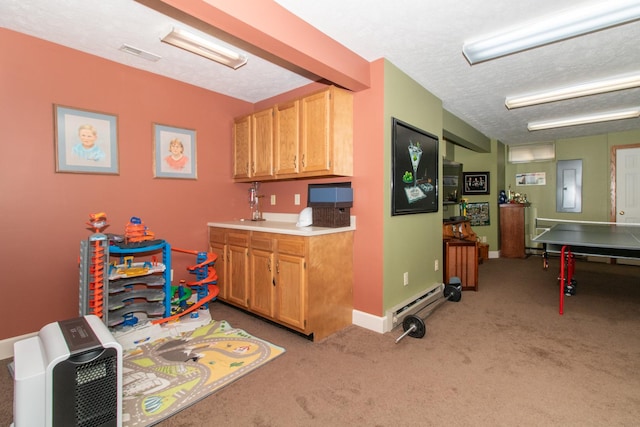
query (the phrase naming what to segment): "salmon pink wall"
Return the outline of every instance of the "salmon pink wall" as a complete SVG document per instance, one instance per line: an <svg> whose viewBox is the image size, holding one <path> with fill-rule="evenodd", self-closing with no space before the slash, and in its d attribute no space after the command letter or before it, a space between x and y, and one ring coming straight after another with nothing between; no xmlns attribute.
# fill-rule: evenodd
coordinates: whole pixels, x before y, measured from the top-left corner
<svg viewBox="0 0 640 427"><path fill-rule="evenodd" d="M122 233L130 216L140 216L150 229L176 247L197 250L207 250L206 222L242 216L246 208L246 190L231 182L231 146L233 118L253 110L251 104L4 29L0 29L0 127L5 150L0 159L0 285L0 339L37 331L47 323L75 316L78 312L78 258L80 241L91 235L85 224L91 212L106 211L110 225L105 232ZM54 163L53 103L118 115L119 176L56 173ZM152 123L157 123L197 130L197 180L154 179L152 169L153 142ZM193 263L193 256L173 253L175 280L187 276L185 267Z"/></svg>
<svg viewBox="0 0 640 427"><path fill-rule="evenodd" d="M371 64L371 88L354 94L354 176L347 178L336 178L320 180L307 180L276 182L266 182L261 185L261 191L267 201L264 211L271 212L297 213L306 206L308 183L351 181L354 189L354 206L350 212L357 217L357 227L354 240L354 282L353 295L354 309L378 316L383 316L383 253L382 242L383 238L384 186L383 169L384 171L384 61L380 60ZM254 104L256 112L280 102L286 102L322 88L326 85L315 83ZM268 203L271 194L276 195L277 204L273 207ZM294 194L301 194L301 205L294 205ZM327 268L340 268L340 266L327 266Z"/></svg>

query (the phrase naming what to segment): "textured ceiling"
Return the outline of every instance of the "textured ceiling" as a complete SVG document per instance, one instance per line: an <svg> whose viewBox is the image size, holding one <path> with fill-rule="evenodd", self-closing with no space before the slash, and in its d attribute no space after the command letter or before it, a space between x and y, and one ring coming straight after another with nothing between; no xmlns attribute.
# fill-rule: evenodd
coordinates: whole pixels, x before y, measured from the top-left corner
<svg viewBox="0 0 640 427"><path fill-rule="evenodd" d="M640 119L570 127L562 129L528 132L526 126L527 122L612 109L640 106L640 88L507 111L504 105L504 97L625 73L640 72L640 21L605 30L471 66L462 55L461 48L464 41L564 9L589 2L574 0L537 0L533 2L518 2L510 0L447 0L443 1L405 0L392 2L387 0L275 0L282 6L369 61L384 57L442 100L445 108L487 136L509 144L517 144L640 129ZM289 71L251 54L248 64L236 71L159 42L172 27L184 25L135 1L129 0L0 0L0 26L11 29L250 102L255 102L307 84L314 78ZM117 50L125 43L163 57L157 62L151 62Z"/></svg>

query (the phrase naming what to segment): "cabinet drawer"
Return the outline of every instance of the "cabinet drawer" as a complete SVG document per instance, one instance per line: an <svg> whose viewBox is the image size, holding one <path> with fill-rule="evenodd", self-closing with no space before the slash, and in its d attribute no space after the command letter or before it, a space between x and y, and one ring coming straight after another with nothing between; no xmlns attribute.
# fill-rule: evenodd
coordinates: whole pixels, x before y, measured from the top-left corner
<svg viewBox="0 0 640 427"><path fill-rule="evenodd" d="M305 252L305 237L298 237L278 235L278 252L287 254L304 256Z"/></svg>
<svg viewBox="0 0 640 427"><path fill-rule="evenodd" d="M226 231L225 229L218 228L214 228L210 227L209 230L209 238L210 242L223 243L224 245L225 241L225 237Z"/></svg>
<svg viewBox="0 0 640 427"><path fill-rule="evenodd" d="M256 249L268 251L273 251L274 247L274 241L273 234L269 234L254 232L251 237L251 248Z"/></svg>
<svg viewBox="0 0 640 427"><path fill-rule="evenodd" d="M231 246L237 246L248 247L249 240L249 236L248 232L240 231L227 231L227 244Z"/></svg>

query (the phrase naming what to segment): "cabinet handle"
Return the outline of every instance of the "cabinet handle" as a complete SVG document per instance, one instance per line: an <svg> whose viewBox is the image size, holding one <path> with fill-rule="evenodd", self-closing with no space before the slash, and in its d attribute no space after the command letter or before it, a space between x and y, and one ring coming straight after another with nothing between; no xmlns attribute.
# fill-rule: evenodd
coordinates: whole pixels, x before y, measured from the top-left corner
<svg viewBox="0 0 640 427"><path fill-rule="evenodd" d="M269 273L270 272L272 271L271 266L271 261L272 260L268 259L268 263L267 264Z"/></svg>
<svg viewBox="0 0 640 427"><path fill-rule="evenodd" d="M276 285L276 282L274 277L272 280L272 284L275 288Z"/></svg>
<svg viewBox="0 0 640 427"><path fill-rule="evenodd" d="M298 168L297 167L296 162L297 164L297 157L298 156L294 155L293 164L294 169Z"/></svg>
<svg viewBox="0 0 640 427"><path fill-rule="evenodd" d="M303 154L302 157L302 166L303 168L306 167L305 160L305 154Z"/></svg>
<svg viewBox="0 0 640 427"><path fill-rule="evenodd" d="M247 162L246 165L246 173L248 176L249 172L249 162Z"/></svg>
<svg viewBox="0 0 640 427"><path fill-rule="evenodd" d="M252 162L252 174L255 174L255 170L256 170L255 166L255 162Z"/></svg>
<svg viewBox="0 0 640 427"><path fill-rule="evenodd" d="M276 264L276 273L279 274L279 261L277 261Z"/></svg>

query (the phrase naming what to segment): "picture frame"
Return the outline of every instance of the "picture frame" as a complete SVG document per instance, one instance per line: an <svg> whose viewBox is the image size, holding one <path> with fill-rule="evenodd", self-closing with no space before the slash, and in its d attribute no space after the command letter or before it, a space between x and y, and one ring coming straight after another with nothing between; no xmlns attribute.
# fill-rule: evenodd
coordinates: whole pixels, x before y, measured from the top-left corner
<svg viewBox="0 0 640 427"><path fill-rule="evenodd" d="M154 178L161 178L192 179L197 179L196 138L196 131L194 130L154 123L153 125L154 143Z"/></svg>
<svg viewBox="0 0 640 427"><path fill-rule="evenodd" d="M490 194L490 172L463 172L463 195L486 195Z"/></svg>
<svg viewBox="0 0 640 427"><path fill-rule="evenodd" d="M55 172L62 173L110 174L119 175L118 146L118 119L117 115L54 104L54 133L55 155Z"/></svg>
<svg viewBox="0 0 640 427"><path fill-rule="evenodd" d="M439 141L438 137L396 118L392 118L392 158L391 201L392 207L391 212L392 216L401 215L438 212L438 161Z"/></svg>
<svg viewBox="0 0 640 427"><path fill-rule="evenodd" d="M490 226L490 217L489 202L472 202L466 204L466 216L470 222L470 226Z"/></svg>
<svg viewBox="0 0 640 427"><path fill-rule="evenodd" d="M515 175L516 186L522 186L537 185L546 186L546 172L534 172L532 173L519 173Z"/></svg>

